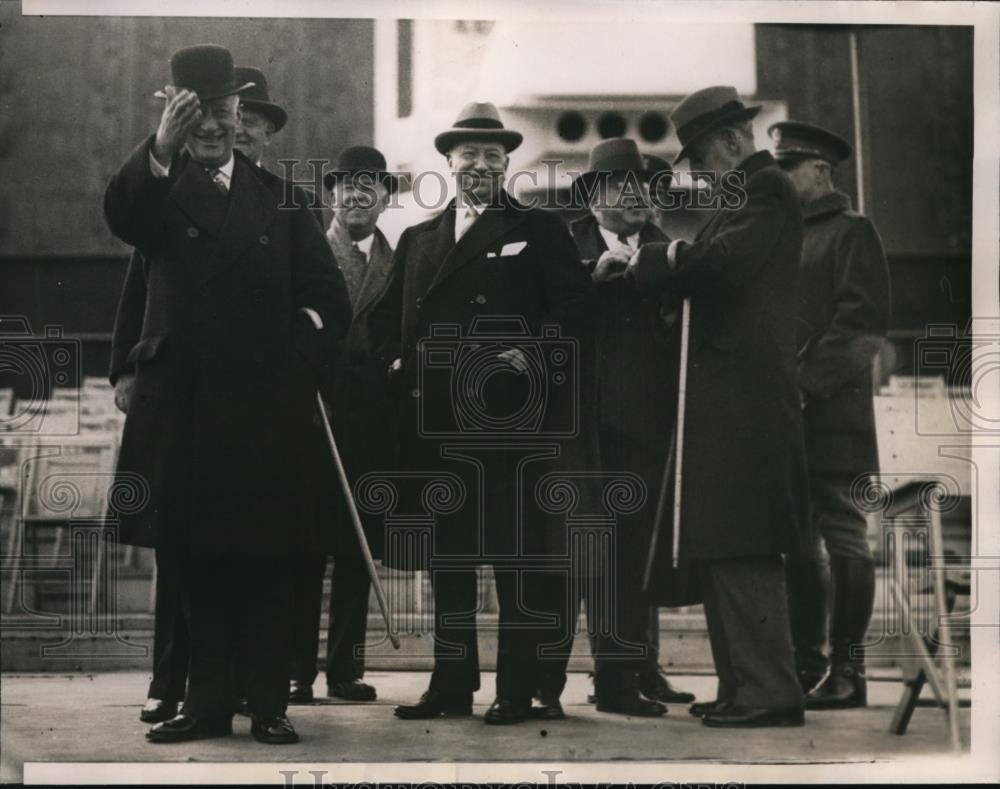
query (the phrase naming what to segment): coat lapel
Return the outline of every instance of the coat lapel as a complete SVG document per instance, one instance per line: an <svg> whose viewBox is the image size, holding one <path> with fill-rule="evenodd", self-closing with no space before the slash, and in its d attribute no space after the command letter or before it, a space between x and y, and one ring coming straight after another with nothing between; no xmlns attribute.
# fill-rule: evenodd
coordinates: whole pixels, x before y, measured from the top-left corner
<svg viewBox="0 0 1000 789"><path fill-rule="evenodd" d="M510 199L504 192L499 205L487 208L452 248L441 263L428 290L432 290L463 266L479 258L488 247L525 221L525 213L510 204ZM454 217L455 211L453 203L449 208L451 217L452 239L454 232Z"/></svg>
<svg viewBox="0 0 1000 789"><path fill-rule="evenodd" d="M200 230L206 232L212 236L218 236L224 224L230 201L220 193L203 167L186 156L175 161L181 169L179 177L171 189L170 194L172 199Z"/></svg>
<svg viewBox="0 0 1000 789"><path fill-rule="evenodd" d="M381 295L387 286L391 271L392 253L387 241L381 231L376 228L375 235L367 270L354 310L355 316L359 315L369 308Z"/></svg>
<svg viewBox="0 0 1000 789"><path fill-rule="evenodd" d="M277 213L276 197L269 191L252 170L253 165L237 156L230 188L228 211L219 233L218 244L215 253L198 272L199 282L204 282L225 269L236 260L251 243L260 243L266 236L265 231Z"/></svg>

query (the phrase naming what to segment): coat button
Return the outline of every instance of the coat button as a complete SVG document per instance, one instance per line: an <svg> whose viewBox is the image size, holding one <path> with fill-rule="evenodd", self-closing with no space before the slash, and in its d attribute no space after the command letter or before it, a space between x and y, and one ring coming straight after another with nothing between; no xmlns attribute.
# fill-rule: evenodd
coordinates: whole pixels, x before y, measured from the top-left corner
<svg viewBox="0 0 1000 789"><path fill-rule="evenodd" d="M421 395L419 389L415 388L411 390L411 395L413 398L417 398Z"/></svg>
<svg viewBox="0 0 1000 789"><path fill-rule="evenodd" d="M199 236L199 232L197 228L193 226L189 226L187 229L187 234L189 238L196 238Z"/></svg>
<svg viewBox="0 0 1000 789"><path fill-rule="evenodd" d="M423 298L421 297L417 297L415 304L417 309L421 309L423 302Z"/></svg>
<svg viewBox="0 0 1000 789"><path fill-rule="evenodd" d="M203 284L204 285L199 286L198 291L199 294L204 297L207 297L210 293L208 286Z"/></svg>
<svg viewBox="0 0 1000 789"><path fill-rule="evenodd" d="M265 234L266 235L261 235L259 239L259 243L262 245L268 245L270 240L268 236Z"/></svg>
<svg viewBox="0 0 1000 789"><path fill-rule="evenodd" d="M487 300L485 296L481 294L475 297L475 302L478 304L485 304Z"/></svg>
<svg viewBox="0 0 1000 789"><path fill-rule="evenodd" d="M255 302L259 303L264 301L265 293L263 289L255 289L252 293L252 297Z"/></svg>

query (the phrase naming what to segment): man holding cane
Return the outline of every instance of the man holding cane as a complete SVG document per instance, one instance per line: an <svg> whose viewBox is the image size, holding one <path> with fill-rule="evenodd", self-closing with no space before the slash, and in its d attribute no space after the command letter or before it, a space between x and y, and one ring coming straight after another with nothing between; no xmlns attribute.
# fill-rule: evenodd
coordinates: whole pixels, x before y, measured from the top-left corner
<svg viewBox="0 0 1000 789"><path fill-rule="evenodd" d="M688 350L684 430L690 438L675 461L682 472L679 556L698 563L707 621L719 683L717 701L691 708L710 727L794 726L803 724L803 699L794 668L781 554L800 545L800 533L809 527L808 492L797 380L794 305L802 239L802 215L795 189L767 152L755 150L751 120L761 108L745 106L732 87L712 87L690 94L671 115L682 147L676 161L688 159L692 170L713 172L718 197L720 184L740 183L736 201L722 206L693 243L644 244L628 264L640 294L670 293L690 299L690 342Z"/></svg>
<svg viewBox="0 0 1000 789"><path fill-rule="evenodd" d="M288 617L292 574L301 555L327 551L330 516L320 495L333 471L315 420L317 387L329 381L336 343L350 323L351 311L344 282L321 231L302 200L288 210L279 210L286 184L233 150L240 92L229 51L220 46L204 45L181 49L171 58L172 82L157 132L142 142L108 184L104 210L112 233L141 252L126 277L116 325L111 378L127 415L118 467L121 484L140 478L145 507L118 516L122 541L156 548L158 569L177 578L191 649L189 684L181 713L149 730L150 742L165 743L229 735L234 707L234 659L244 661L253 737L264 743L292 743L298 738L285 713L288 697Z"/></svg>

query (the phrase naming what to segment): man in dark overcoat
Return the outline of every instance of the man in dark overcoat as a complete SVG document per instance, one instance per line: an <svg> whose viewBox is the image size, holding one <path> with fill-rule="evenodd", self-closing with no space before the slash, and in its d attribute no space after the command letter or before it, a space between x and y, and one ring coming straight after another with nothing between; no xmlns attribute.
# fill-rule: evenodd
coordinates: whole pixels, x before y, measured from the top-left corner
<svg viewBox="0 0 1000 789"><path fill-rule="evenodd" d="M435 665L429 689L417 704L396 707L396 716L409 719L471 714L472 693L479 687L477 635L477 566L492 564L499 606L497 697L484 719L491 724L515 723L527 718L538 679L538 649L556 638L543 614L565 604L565 584L552 581L551 556L566 556L566 534L545 527L534 511L536 486L547 463L565 463L571 440L560 440L575 432L576 345L593 319L595 306L591 283L564 224L555 215L519 204L502 186L510 154L523 136L503 126L495 105L468 104L453 127L435 138L436 149L448 158L459 192L440 215L405 230L396 249L391 286L371 317L372 341L393 371L390 386L399 393L402 467L410 475L423 473L452 486L455 501L427 491L421 506L438 511L422 555L399 556L387 545L387 564L430 567L435 611ZM567 627L565 614L548 617L556 627Z"/></svg>
<svg viewBox="0 0 1000 789"><path fill-rule="evenodd" d="M692 170L714 173L719 209L692 243L644 244L632 259L629 270L641 294L669 293L690 298L690 336L683 448L677 461L682 465L680 560L698 560L707 623L719 682L717 702L693 708L706 725L732 727L802 725L803 697L796 677L790 637L782 553L796 549L808 527L808 492L796 368L796 323L788 305L796 303L802 235L801 210L792 184L767 151L756 151L751 121L760 107L745 107L734 88L721 86L694 92L677 105L672 117L682 147L676 161L689 159Z"/></svg>
<svg viewBox="0 0 1000 789"><path fill-rule="evenodd" d="M829 130L804 122L786 121L771 126L776 158L790 177L801 198L805 220L798 325L799 370L814 527L817 541L801 554L788 557L786 565L793 641L807 709L826 709L865 706L867 700L863 646L875 599L874 561L868 541L866 519L856 502L865 483L879 468L873 401L872 361L887 332L890 313L890 281L884 250L872 221L852 210L849 196L834 188L833 169L851 156L851 145ZM829 633L830 659L824 652Z"/></svg>
<svg viewBox="0 0 1000 789"><path fill-rule="evenodd" d="M142 254L126 275L112 353L112 380L127 415L118 467L123 479L142 479L146 506L119 515L122 541L156 548L158 572L176 576L190 641L188 689L181 714L154 727L146 736L153 742L172 742L230 734L234 702L233 678L242 659L254 738L269 743L293 742L298 738L287 717L290 580L300 556L328 551L330 509L323 491L333 472L314 419L317 387L329 380L337 341L350 323L351 311L344 282L320 229L301 198L297 207L282 204L286 184L233 150L240 92L229 51L213 44L180 49L171 60L172 80L157 132L140 145L108 183L104 211L111 231Z"/></svg>
<svg viewBox="0 0 1000 789"><path fill-rule="evenodd" d="M325 235L344 275L353 308L351 328L339 347L331 419L347 475L352 487L363 474L392 468L395 457L395 411L385 391L384 372L369 345L368 319L372 309L384 293L390 280L393 249L376 224L398 186L398 177L387 171L385 158L376 148L356 145L340 152L336 168L323 176L334 216ZM325 671L328 696L354 701L375 701L376 688L362 681L365 672L364 655L371 581L345 505L339 507L338 518L344 528L337 529L333 554ZM297 576L290 703L307 703L313 700L312 686L316 678L322 591L327 562L326 556L310 559ZM385 531L379 519L362 510L361 515L372 557L381 558Z"/></svg>
<svg viewBox="0 0 1000 789"><path fill-rule="evenodd" d="M181 608L180 594L172 574L157 575L154 623L153 677L148 689L146 702L140 714L142 722L157 723L174 717L185 694L189 657L187 629ZM271 100L265 75L257 68L236 66L235 75L237 85L254 84L240 93L239 112L234 147L259 166L276 133L287 123L287 112ZM130 267L136 268L145 266L134 249ZM112 344L126 346L132 339L115 336ZM246 703L241 698L241 707Z"/></svg>
<svg viewBox="0 0 1000 789"><path fill-rule="evenodd" d="M578 205L588 206L591 212L569 226L582 261L594 281L600 304L600 315L586 385L582 425L598 439L599 467L606 472L629 472L640 476L648 493L643 508L618 516L609 573L580 584L586 603L591 650L595 663L595 700L600 711L642 716L662 715L665 711L661 702L692 702L695 696L673 690L659 666L659 608L649 606L642 587L653 518L676 408L677 362L673 307L664 298L641 298L624 274L629 260L642 244L670 241L652 222L649 183L654 173L647 169L634 140L614 138L600 142L591 152L588 168L573 184ZM566 680L565 665L555 667L542 690L543 704L551 693L557 697ZM616 585L608 594L598 594L594 585L614 578ZM662 189L669 188L670 171L657 179ZM642 370L643 386L636 386L635 373Z"/></svg>

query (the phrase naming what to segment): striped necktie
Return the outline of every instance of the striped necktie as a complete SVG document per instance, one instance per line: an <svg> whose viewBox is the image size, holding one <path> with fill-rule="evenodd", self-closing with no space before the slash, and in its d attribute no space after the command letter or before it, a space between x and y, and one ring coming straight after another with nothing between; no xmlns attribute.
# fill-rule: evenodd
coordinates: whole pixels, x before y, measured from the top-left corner
<svg viewBox="0 0 1000 789"><path fill-rule="evenodd" d="M216 187L223 195L227 195L229 190L228 184L222 172L219 168L212 168L207 170L208 173Z"/></svg>

